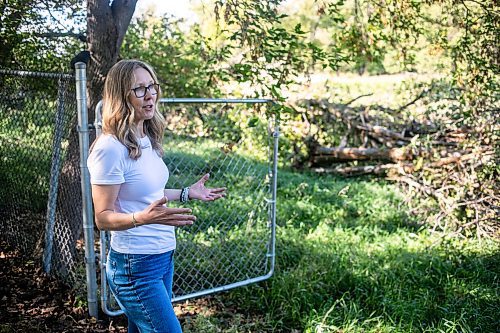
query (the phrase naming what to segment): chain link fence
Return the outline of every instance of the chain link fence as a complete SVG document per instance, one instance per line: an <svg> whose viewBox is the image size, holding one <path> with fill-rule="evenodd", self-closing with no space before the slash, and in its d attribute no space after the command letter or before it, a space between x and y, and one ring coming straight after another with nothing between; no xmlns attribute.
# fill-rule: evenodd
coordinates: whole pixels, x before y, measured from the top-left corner
<svg viewBox="0 0 500 333"><path fill-rule="evenodd" d="M209 187L227 187L227 198L208 203L194 201L187 203L197 217L197 222L190 227L177 229L176 273L174 279L174 301L195 297L267 279L274 269L274 220L273 212L275 200L273 189L276 163L277 133L266 112L270 105L266 100L241 104L211 100L183 103L170 99L160 103L167 122L164 159L170 171L169 188L180 188L195 183L204 173L210 173ZM83 294L87 287L83 232L81 176L77 121L75 81L74 75L6 70L0 70L0 215L0 245L14 248L24 259L42 261L45 271L54 274ZM101 297L105 307L117 308L107 290L105 281L101 281ZM104 273L106 245L102 254L97 274ZM101 244L106 244L107 233L101 233Z"/></svg>
<svg viewBox="0 0 500 333"><path fill-rule="evenodd" d="M75 136L76 118L75 84L73 76L68 74L46 73L6 70L0 70L0 217L0 228L1 240L4 244L13 248L23 257L33 260L43 260L46 271L50 271L64 280L72 284L83 281L83 269L82 252L77 245L81 235L81 194L80 186L74 187L73 183L79 184L80 174L77 160L72 155L71 148L77 154L78 143Z"/></svg>

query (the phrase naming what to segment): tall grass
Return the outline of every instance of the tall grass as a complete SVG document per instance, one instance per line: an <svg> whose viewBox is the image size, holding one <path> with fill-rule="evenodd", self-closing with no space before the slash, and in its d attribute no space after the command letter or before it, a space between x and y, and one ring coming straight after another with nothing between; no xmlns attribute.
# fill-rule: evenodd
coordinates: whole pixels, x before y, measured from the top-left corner
<svg viewBox="0 0 500 333"><path fill-rule="evenodd" d="M430 332L497 332L500 324L499 266L500 253L498 241L487 239L469 239L433 234L405 209L402 194L392 184L368 179L344 180L338 178L294 173L281 170L279 175L277 253L277 267L275 275L271 279L259 284L233 290L222 296L222 303L238 310L232 315L222 312L199 316L185 323L185 332Z"/></svg>

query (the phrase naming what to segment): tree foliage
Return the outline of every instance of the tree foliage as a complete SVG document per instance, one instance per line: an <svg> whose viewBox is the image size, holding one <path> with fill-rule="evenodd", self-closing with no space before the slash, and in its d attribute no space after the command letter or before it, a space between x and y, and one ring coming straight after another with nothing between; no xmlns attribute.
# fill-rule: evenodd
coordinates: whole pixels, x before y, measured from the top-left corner
<svg viewBox="0 0 500 333"><path fill-rule="evenodd" d="M216 97L218 93L218 85L221 75L216 69L218 63L216 56L211 48L200 33L199 26L195 26L187 32L182 31L182 20L175 19L168 16L156 17L147 13L133 21L128 30L120 53L121 57L141 59L151 64L155 69L162 84L163 97Z"/></svg>
<svg viewBox="0 0 500 333"><path fill-rule="evenodd" d="M238 82L248 82L259 87L254 92L255 96L266 96L279 101L284 101L282 90L295 82L297 76L307 71L310 65L314 64L335 69L343 59L338 49L331 46L328 52L308 39L307 33L299 22L292 27L285 26L285 19L289 16L279 12L279 5L283 2L278 0L260 1L215 1L215 12L220 31L223 36L227 36L220 45L220 52L223 60L231 60L231 64L226 73Z"/></svg>
<svg viewBox="0 0 500 333"><path fill-rule="evenodd" d="M68 71L69 60L76 50L81 47L84 36L81 32L84 20L84 10L81 2L73 0L54 0L39 2L21 0L7 1L0 1L0 67L7 68L37 71Z"/></svg>
<svg viewBox="0 0 500 333"><path fill-rule="evenodd" d="M108 69L120 58L140 58L149 62L158 70L166 97L212 97L228 94L238 97L259 97L272 98L280 103L279 114L289 131L283 133L282 146L288 161L291 154L301 154L305 145L300 129L310 127L307 112L298 112L290 102L288 90L303 76L315 71L324 73L347 72L378 75L410 72L435 75L429 83L408 84L403 90L410 101L383 118L393 120L393 128L405 127L417 118L404 108L417 102L427 111L419 117L444 133L459 130L468 133L457 149L468 151L477 148L495 152L493 160L473 166L469 183L455 187L469 190L446 192L449 197L457 198L452 210L461 219L492 212L499 202L468 211L459 203L482 201L481 193L498 193L498 186L494 179L498 177L499 50L498 46L499 10L495 1L453 0L310 0L292 1L270 0L215 0L204 3L203 21L186 30L180 22L167 17L157 18L146 16L133 21L125 36L136 2L93 0L87 2L88 11L87 30L82 34L82 2L71 0L52 0L41 3L18 0L0 2L0 67L51 70L66 67L70 59L82 45L74 36L85 36L92 55L89 72L91 111L100 98L103 81ZM326 116L316 124L322 140L334 144L364 144L344 136L342 123ZM450 183L432 173L419 172L418 177L421 182L435 184L436 188ZM428 134L411 140L414 149L425 149L433 140ZM463 174L457 173L455 178L464 179Z"/></svg>

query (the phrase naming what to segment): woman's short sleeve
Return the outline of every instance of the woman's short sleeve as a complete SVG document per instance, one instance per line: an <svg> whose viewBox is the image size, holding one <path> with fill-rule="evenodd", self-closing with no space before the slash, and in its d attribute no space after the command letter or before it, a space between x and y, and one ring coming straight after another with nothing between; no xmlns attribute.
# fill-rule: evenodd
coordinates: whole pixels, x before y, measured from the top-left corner
<svg viewBox="0 0 500 333"><path fill-rule="evenodd" d="M124 153L125 148L118 142L109 137L99 138L92 150L87 161L87 165L89 170L90 176L91 184L102 185L110 185L121 184L125 182L124 172L125 174L125 160L126 156Z"/></svg>

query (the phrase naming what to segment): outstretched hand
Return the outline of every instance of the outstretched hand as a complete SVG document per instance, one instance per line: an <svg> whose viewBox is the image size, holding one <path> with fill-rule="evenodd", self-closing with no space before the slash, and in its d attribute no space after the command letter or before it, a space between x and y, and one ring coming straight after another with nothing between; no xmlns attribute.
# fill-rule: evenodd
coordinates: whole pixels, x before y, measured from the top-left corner
<svg viewBox="0 0 500 333"><path fill-rule="evenodd" d="M189 193L189 199L197 199L203 201L212 201L216 200L225 196L225 192L226 188L206 188L205 183L209 178L210 175L207 173L198 180L197 182L190 186Z"/></svg>
<svg viewBox="0 0 500 333"><path fill-rule="evenodd" d="M167 206L168 202L168 198L164 197L155 201L142 211L135 214L135 217L139 225L146 224L161 224L175 226L179 226L192 225L196 218L192 213L191 209L185 208L171 208Z"/></svg>

